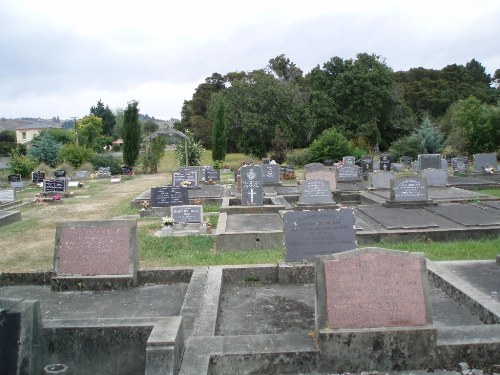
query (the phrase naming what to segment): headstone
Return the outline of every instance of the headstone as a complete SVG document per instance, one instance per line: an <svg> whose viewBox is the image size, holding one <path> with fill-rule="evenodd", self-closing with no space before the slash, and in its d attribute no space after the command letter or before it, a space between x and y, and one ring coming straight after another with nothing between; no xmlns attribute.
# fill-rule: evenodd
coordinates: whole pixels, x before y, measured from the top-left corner
<svg viewBox="0 0 500 375"><path fill-rule="evenodd" d="M189 204L189 198L188 189L183 187L177 186L163 186L151 188L151 207L168 207L172 206L185 205Z"/></svg>
<svg viewBox="0 0 500 375"><path fill-rule="evenodd" d="M360 160L361 167L362 173L366 174L372 172L373 172L373 158L374 157L366 155L368 156L362 156Z"/></svg>
<svg viewBox="0 0 500 375"><path fill-rule="evenodd" d="M178 172L183 173L197 172L197 176L200 180L205 176L200 173L202 173L201 168L200 166L186 166L184 167L180 167L178 171Z"/></svg>
<svg viewBox="0 0 500 375"><path fill-rule="evenodd" d="M287 262L305 261L312 261L315 256L335 253L356 249L356 235L354 225L354 210L346 208L347 209L308 211L287 211L283 214L285 238L285 257Z"/></svg>
<svg viewBox="0 0 500 375"><path fill-rule="evenodd" d="M186 182L188 183L187 187L190 188L194 188L198 187L198 174L199 173L191 171L193 172L173 172L172 175L172 185L175 186L182 186L182 184Z"/></svg>
<svg viewBox="0 0 500 375"><path fill-rule="evenodd" d="M343 164L346 165L355 165L356 160L354 156L344 156L343 159Z"/></svg>
<svg viewBox="0 0 500 375"><path fill-rule="evenodd" d="M426 182L427 186L446 186L448 181L447 178L447 172L441 169L432 169L428 168L421 171L420 170L420 175L426 179Z"/></svg>
<svg viewBox="0 0 500 375"><path fill-rule="evenodd" d="M359 167L355 165L351 166L349 165L347 166L341 166L337 167L336 171L337 175L337 182L350 182L359 181L360 179L360 167Z"/></svg>
<svg viewBox="0 0 500 375"><path fill-rule="evenodd" d="M211 181L209 180L215 181L219 181L220 179L220 169L205 169L204 174L205 181Z"/></svg>
<svg viewBox="0 0 500 375"><path fill-rule="evenodd" d="M380 170L383 171L390 171L391 169L391 165L393 161L393 156L389 154L383 154L379 156L380 161L379 159Z"/></svg>
<svg viewBox="0 0 500 375"><path fill-rule="evenodd" d="M334 161L331 159L326 159L325 161L324 159L323 165L329 167L334 165Z"/></svg>
<svg viewBox="0 0 500 375"><path fill-rule="evenodd" d="M32 179L31 177L32 183L38 183L43 182L43 180L45 177L45 172L43 171L35 171L37 172L32 172Z"/></svg>
<svg viewBox="0 0 500 375"><path fill-rule="evenodd" d="M23 189L24 187L24 183L20 178L19 180L11 181L10 182L10 187L14 189ZM16 176L18 175L13 175Z"/></svg>
<svg viewBox="0 0 500 375"><path fill-rule="evenodd" d="M244 206L259 206L263 205L263 191L262 174L262 170L260 166L244 166L240 169L241 177L241 204Z"/></svg>
<svg viewBox="0 0 500 375"><path fill-rule="evenodd" d="M89 174L88 171L84 170L80 170L82 171L76 171L75 173L75 177L78 179L84 179L88 178Z"/></svg>
<svg viewBox="0 0 500 375"><path fill-rule="evenodd" d="M262 158L262 163L263 165L270 164L271 160L270 158Z"/></svg>
<svg viewBox="0 0 500 375"><path fill-rule="evenodd" d="M316 273L316 329L355 329L418 326L424 326L432 323L425 257L423 253L414 253L376 248L364 248L337 254L317 257L315 263Z"/></svg>
<svg viewBox="0 0 500 375"><path fill-rule="evenodd" d="M111 167L99 167L98 169L98 173L99 177L111 177Z"/></svg>
<svg viewBox="0 0 500 375"><path fill-rule="evenodd" d="M396 171L394 172L399 172L404 171L406 167L405 164L401 163L392 163L391 166L391 170Z"/></svg>
<svg viewBox="0 0 500 375"><path fill-rule="evenodd" d="M173 206L171 209L171 215L175 223L203 223L203 205L184 205L182 206Z"/></svg>
<svg viewBox="0 0 500 375"><path fill-rule="evenodd" d="M62 178L66 177L66 171L64 170L54 170L54 177L57 178Z"/></svg>
<svg viewBox="0 0 500 375"><path fill-rule="evenodd" d="M428 200L427 187L425 178L414 176L409 177L401 177L391 180L391 201L396 202L415 202L426 201Z"/></svg>
<svg viewBox="0 0 500 375"><path fill-rule="evenodd" d="M275 185L280 183L280 179L279 166L278 164L264 164L261 166L262 170L262 180L264 185Z"/></svg>
<svg viewBox="0 0 500 375"><path fill-rule="evenodd" d="M415 172L419 171L420 164L418 160L414 161L412 163L412 170Z"/></svg>
<svg viewBox="0 0 500 375"><path fill-rule="evenodd" d="M0 373L5 374L21 374L18 370L19 354L21 342L20 340L21 332L21 313L17 312L12 312L7 309L0 309L0 325L1 329L0 334ZM13 307L17 304L13 303Z"/></svg>
<svg viewBox="0 0 500 375"><path fill-rule="evenodd" d="M497 160L496 153L478 153L480 154L475 154L473 155L474 165L474 171L477 172L484 172L484 168L487 167L492 167L496 169L497 169Z"/></svg>
<svg viewBox="0 0 500 375"><path fill-rule="evenodd" d="M413 161L412 157L408 156L401 156L399 160L399 162L404 164L406 166L411 166Z"/></svg>
<svg viewBox="0 0 500 375"><path fill-rule="evenodd" d="M419 170L430 168L440 169L442 165L441 164L441 155L439 154L419 154L418 157L419 166Z"/></svg>
<svg viewBox="0 0 500 375"><path fill-rule="evenodd" d="M395 178L395 176L392 172L380 170L380 171L370 173L368 178L369 184L370 187L374 189L389 189L391 185L391 180Z"/></svg>
<svg viewBox="0 0 500 375"><path fill-rule="evenodd" d="M132 175L133 173L133 168L130 166L125 166L127 165L123 166L122 166L120 171L121 175Z"/></svg>
<svg viewBox="0 0 500 375"><path fill-rule="evenodd" d="M451 160L456 157L458 156L455 154L445 154L445 158L447 161L447 163L451 164Z"/></svg>
<svg viewBox="0 0 500 375"><path fill-rule="evenodd" d="M458 156L453 158L452 157L451 162L452 168L454 172L464 172L468 171L469 164L468 162L468 158L465 156Z"/></svg>
<svg viewBox="0 0 500 375"><path fill-rule="evenodd" d="M322 171L317 171L308 173L306 177L306 180L315 179L320 179L329 181L331 191L335 191L337 189L336 172L333 170L324 170Z"/></svg>
<svg viewBox="0 0 500 375"><path fill-rule="evenodd" d="M43 192L46 193L62 193L66 191L67 187L67 179L65 178L59 178L55 179L45 179L43 182Z"/></svg>
<svg viewBox="0 0 500 375"><path fill-rule="evenodd" d="M14 189L0 189L0 203L12 202L16 200L16 190Z"/></svg>
<svg viewBox="0 0 500 375"><path fill-rule="evenodd" d="M22 181L21 176L20 174L12 174L7 176L8 182L17 182Z"/></svg>
<svg viewBox="0 0 500 375"><path fill-rule="evenodd" d="M56 242L54 260L54 276L79 276L127 275L135 281L137 276L138 250L137 239L137 222L133 220L106 220L104 221L87 221L59 223L56 228Z"/></svg>
<svg viewBox="0 0 500 375"><path fill-rule="evenodd" d="M307 174L307 173L326 169L324 165L320 163L311 163L304 165L304 173Z"/></svg>
<svg viewBox="0 0 500 375"><path fill-rule="evenodd" d="M445 171L449 170L448 169L448 163L446 159L441 159L441 169Z"/></svg>
<svg viewBox="0 0 500 375"><path fill-rule="evenodd" d="M334 203L332 196L332 191L330 187L330 181L323 179L308 179L301 182L300 187L300 191L299 204L315 204Z"/></svg>

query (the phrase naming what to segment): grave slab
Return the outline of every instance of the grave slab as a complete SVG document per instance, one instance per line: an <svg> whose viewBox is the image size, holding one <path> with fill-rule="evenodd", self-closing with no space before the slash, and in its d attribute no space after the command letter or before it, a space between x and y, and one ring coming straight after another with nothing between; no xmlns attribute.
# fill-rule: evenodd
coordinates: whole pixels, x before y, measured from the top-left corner
<svg viewBox="0 0 500 375"><path fill-rule="evenodd" d="M430 214L426 211L420 208L405 209L400 207L390 208L371 206L360 206L358 209L388 229L411 229L436 228L440 226L433 222Z"/></svg>
<svg viewBox="0 0 500 375"><path fill-rule="evenodd" d="M463 204L445 204L441 205L424 208L439 215L465 226L493 226L500 225L500 215L495 214L486 210L473 205Z"/></svg>

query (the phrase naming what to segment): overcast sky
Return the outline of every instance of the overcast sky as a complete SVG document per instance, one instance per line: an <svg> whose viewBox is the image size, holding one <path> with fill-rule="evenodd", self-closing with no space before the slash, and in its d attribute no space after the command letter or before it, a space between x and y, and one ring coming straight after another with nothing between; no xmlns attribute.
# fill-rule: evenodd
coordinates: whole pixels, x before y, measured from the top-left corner
<svg viewBox="0 0 500 375"><path fill-rule="evenodd" d="M335 56L345 59L354 58L358 52L374 53L385 58L387 64L395 71L419 67L438 69L453 63L464 65L473 58L483 64L491 76L500 66L500 0L450 1L352 0L334 1L254 0L244 1L198 0L159 1L99 0L72 1L64 0L0 0L0 117L11 118L24 117L59 118L84 117L99 99L113 110L126 107L131 99L139 100L140 112L161 119L179 118L183 102L190 99L196 87L214 72L248 71L265 68L271 58L284 54L306 73Z"/></svg>

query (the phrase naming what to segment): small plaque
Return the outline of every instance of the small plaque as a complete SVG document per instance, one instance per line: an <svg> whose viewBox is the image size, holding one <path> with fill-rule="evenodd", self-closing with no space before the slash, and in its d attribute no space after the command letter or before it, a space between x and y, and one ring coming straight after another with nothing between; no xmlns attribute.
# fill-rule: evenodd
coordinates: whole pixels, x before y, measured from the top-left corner
<svg viewBox="0 0 500 375"><path fill-rule="evenodd" d="M185 205L183 206L173 206L171 210L172 216L175 223L203 223L203 205Z"/></svg>
<svg viewBox="0 0 500 375"><path fill-rule="evenodd" d="M413 176L414 177L406 177L396 178L391 181L391 201L398 202L408 202L427 201L428 199L427 187L425 178Z"/></svg>

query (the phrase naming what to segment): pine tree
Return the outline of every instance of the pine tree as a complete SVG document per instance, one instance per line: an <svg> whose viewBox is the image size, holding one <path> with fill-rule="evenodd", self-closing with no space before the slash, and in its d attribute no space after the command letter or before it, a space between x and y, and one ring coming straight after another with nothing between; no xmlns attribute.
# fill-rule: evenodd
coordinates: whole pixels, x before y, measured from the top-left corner
<svg viewBox="0 0 500 375"><path fill-rule="evenodd" d="M226 155L227 143L227 135L225 114L224 101L223 97L219 94L217 98L215 116L212 131L212 161L224 161Z"/></svg>
<svg viewBox="0 0 500 375"><path fill-rule="evenodd" d="M418 130L418 135L420 139L422 149L426 150L427 153L439 153L441 152L444 140L444 137L441 133L432 123L429 118L425 117L422 121L421 127Z"/></svg>
<svg viewBox="0 0 500 375"><path fill-rule="evenodd" d="M141 139L141 127L139 121L139 116L138 101L130 101L124 113L123 136L123 159L125 164L133 167L138 158L139 154Z"/></svg>

